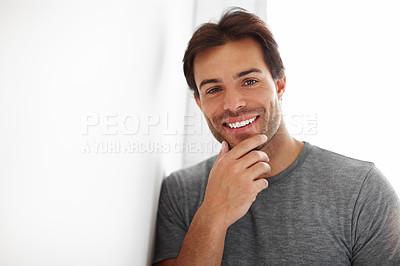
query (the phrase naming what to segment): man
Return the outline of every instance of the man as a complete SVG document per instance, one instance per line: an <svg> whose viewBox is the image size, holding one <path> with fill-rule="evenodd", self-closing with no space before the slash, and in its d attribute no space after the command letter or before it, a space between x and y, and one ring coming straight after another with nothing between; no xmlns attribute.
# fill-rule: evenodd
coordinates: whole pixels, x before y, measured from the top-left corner
<svg viewBox="0 0 400 266"><path fill-rule="evenodd" d="M345 157L297 140L290 136L282 118L281 99L285 91L286 79L282 62L272 35L261 19L238 8L226 12L217 24L207 23L200 27L191 38L184 57L184 71L189 86L194 92L196 102L202 111L215 138L223 144L219 155L194 166L171 174L163 183L158 211L156 249L154 261L156 265L394 265L400 265L400 206L398 198L390 185L373 164Z"/></svg>

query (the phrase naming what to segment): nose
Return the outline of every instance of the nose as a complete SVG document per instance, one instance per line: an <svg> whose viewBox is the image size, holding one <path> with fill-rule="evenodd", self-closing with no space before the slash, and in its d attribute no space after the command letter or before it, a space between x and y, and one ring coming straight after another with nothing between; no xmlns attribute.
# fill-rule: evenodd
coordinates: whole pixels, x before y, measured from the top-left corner
<svg viewBox="0 0 400 266"><path fill-rule="evenodd" d="M234 88L227 88L225 89L224 102L224 106L223 104L224 110L228 110L235 111L240 109L244 107L246 104L245 100L242 94L238 89Z"/></svg>

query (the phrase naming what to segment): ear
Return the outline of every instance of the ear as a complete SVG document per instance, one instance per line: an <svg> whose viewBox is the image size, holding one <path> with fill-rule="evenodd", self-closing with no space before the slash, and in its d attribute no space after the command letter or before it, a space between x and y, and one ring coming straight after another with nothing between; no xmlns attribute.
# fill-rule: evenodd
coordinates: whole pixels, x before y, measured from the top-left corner
<svg viewBox="0 0 400 266"><path fill-rule="evenodd" d="M286 76L284 76L284 77L275 81L276 89L279 101L281 99L285 91L286 87Z"/></svg>
<svg viewBox="0 0 400 266"><path fill-rule="evenodd" d="M198 96L194 95L194 96L196 103L200 109L201 110L202 110L200 98L200 96Z"/></svg>

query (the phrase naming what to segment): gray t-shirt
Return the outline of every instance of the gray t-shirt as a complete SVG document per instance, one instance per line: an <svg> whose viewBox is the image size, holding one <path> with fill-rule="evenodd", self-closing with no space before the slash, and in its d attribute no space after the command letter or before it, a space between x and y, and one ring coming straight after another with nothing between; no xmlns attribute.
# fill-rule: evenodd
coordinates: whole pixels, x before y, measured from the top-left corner
<svg viewBox="0 0 400 266"><path fill-rule="evenodd" d="M373 164L349 158L305 143L303 150L294 163L281 173L268 179L269 187L260 193L245 216L229 227L226 235L222 265L400 265L400 203L393 189L385 178ZM154 263L178 256L182 243L193 217L203 201L209 173L216 159L213 157L192 167L175 172L165 179L162 186L157 219L156 244Z"/></svg>

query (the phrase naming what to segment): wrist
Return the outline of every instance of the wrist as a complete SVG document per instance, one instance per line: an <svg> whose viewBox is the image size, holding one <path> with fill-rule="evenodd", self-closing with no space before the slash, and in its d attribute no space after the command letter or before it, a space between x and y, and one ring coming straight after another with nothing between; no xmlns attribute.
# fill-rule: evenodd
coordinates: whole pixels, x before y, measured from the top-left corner
<svg viewBox="0 0 400 266"><path fill-rule="evenodd" d="M208 227L212 232L213 233L223 233L225 234L229 226L227 222L226 221L226 215L219 211L215 210L215 208L209 207L207 204L203 203L198 210L195 216L199 221L200 222Z"/></svg>

